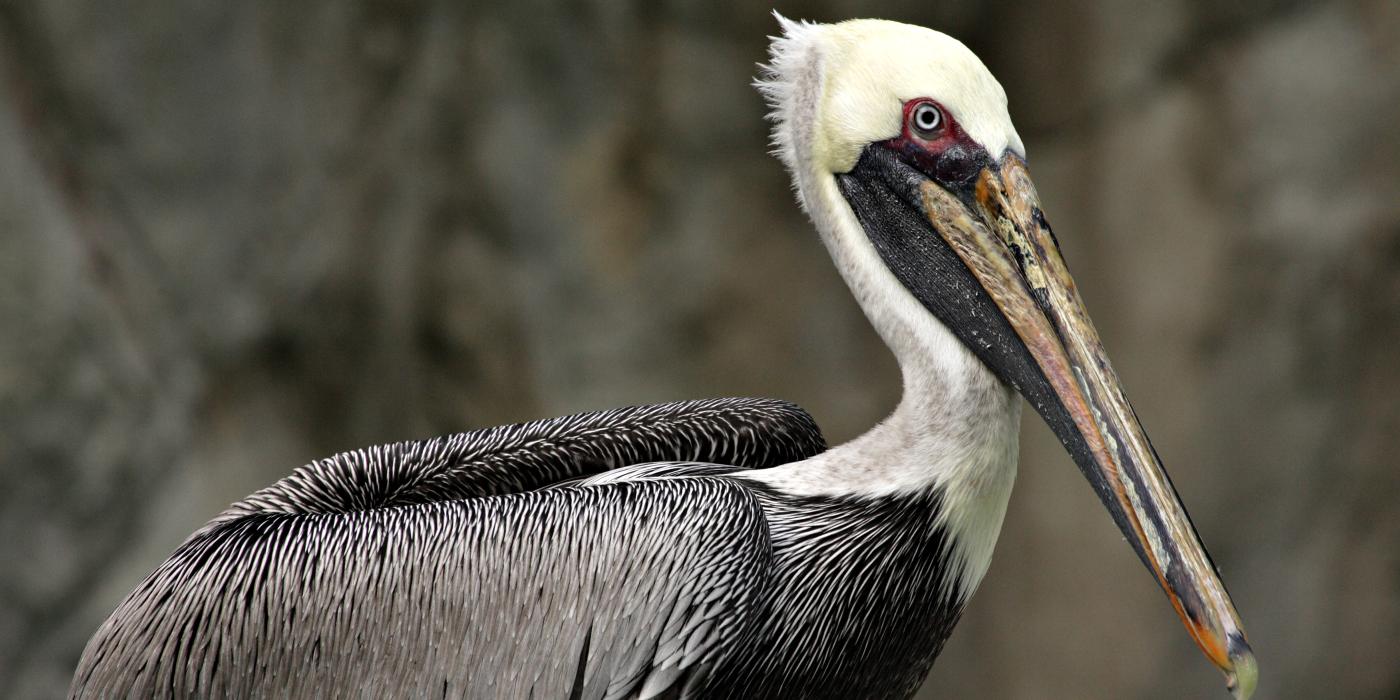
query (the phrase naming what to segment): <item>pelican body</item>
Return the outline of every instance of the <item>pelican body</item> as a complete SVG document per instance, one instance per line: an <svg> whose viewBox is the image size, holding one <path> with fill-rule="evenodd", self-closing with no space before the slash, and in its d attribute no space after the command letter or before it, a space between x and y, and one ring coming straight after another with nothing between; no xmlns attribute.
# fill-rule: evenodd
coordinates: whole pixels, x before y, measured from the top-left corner
<svg viewBox="0 0 1400 700"><path fill-rule="evenodd" d="M128 596L88 643L72 682L73 696L392 696L585 698L909 697L918 689L989 565L1015 475L1021 396L1057 434L1207 657L1223 671L1237 697L1252 693L1257 671L1239 617L1108 362L1037 200L1001 86L962 43L931 30L870 19L820 26L781 19L760 87L772 109L776 150L838 270L902 368L903 397L891 416L849 443L828 449L812 417L789 403L764 399L715 399L605 411L355 451L315 462L230 507L190 537Z"/></svg>

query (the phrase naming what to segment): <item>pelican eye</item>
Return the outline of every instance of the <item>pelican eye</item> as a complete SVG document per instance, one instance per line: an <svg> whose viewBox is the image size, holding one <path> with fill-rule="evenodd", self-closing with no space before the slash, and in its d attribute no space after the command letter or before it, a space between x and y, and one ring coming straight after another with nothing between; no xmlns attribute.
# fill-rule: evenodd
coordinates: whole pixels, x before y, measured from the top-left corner
<svg viewBox="0 0 1400 700"><path fill-rule="evenodd" d="M944 119L941 110L935 105L929 102L923 102L915 106L909 115L909 123L912 129L921 137L930 138L936 137L938 130L942 127Z"/></svg>

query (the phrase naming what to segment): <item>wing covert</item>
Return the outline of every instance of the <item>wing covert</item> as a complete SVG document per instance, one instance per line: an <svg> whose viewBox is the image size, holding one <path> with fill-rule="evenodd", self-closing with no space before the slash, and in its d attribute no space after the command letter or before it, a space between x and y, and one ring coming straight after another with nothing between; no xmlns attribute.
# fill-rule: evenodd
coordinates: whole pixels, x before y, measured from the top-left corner
<svg viewBox="0 0 1400 700"><path fill-rule="evenodd" d="M128 597L91 640L74 679L73 695L247 696L264 695L621 698L681 692L745 633L756 595L768 577L770 551L766 523L755 496L731 481L705 477L617 483L335 514L257 513L194 535Z"/></svg>
<svg viewBox="0 0 1400 700"><path fill-rule="evenodd" d="M418 441L395 443L342 453L301 467L289 476L229 507L210 523L210 527L256 513L335 513L526 491L640 462L679 461L708 462L760 469L809 457L826 449L824 439L810 415L794 404L774 399L724 398L630 407L485 429Z"/></svg>

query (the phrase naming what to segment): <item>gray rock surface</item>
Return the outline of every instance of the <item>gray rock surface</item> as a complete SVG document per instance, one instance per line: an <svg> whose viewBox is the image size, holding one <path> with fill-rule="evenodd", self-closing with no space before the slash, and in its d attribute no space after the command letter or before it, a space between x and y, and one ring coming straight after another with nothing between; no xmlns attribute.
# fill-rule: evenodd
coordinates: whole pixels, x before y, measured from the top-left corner
<svg viewBox="0 0 1400 700"><path fill-rule="evenodd" d="M766 154L762 101L748 85L775 25L764 8L741 2L530 2L90 3L0 2L0 697L31 698L61 694L85 640L125 592L213 512L315 457L368 444L615 405L714 395L774 395L806 405L836 441L852 437L894 405L898 376L794 204L779 164ZM1249 624L1267 697L1393 698L1400 692L1400 182L1400 6L1388 0L1130 3L894 2L878 7L833 0L782 5L784 14L827 21L872 13L947 30L976 49L1007 87L1045 205L1119 372ZM1050 433L1027 411L1021 474L991 572L928 681L928 697L1223 697L1224 690Z"/></svg>

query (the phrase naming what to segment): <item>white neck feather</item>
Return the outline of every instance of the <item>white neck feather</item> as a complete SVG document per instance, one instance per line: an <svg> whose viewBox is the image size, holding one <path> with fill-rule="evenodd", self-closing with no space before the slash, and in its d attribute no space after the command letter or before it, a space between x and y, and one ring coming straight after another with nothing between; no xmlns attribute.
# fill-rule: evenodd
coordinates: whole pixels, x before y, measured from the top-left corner
<svg viewBox="0 0 1400 700"><path fill-rule="evenodd" d="M776 106L775 146L793 174L799 201L812 219L839 270L871 322L897 358L903 377L903 398L893 414L860 437L803 462L745 474L793 495L879 497L939 490L943 498L942 523L948 528L955 555L961 560L959 587L963 597L970 596L987 569L1004 514L1017 465L1020 398L988 369L897 280L876 251L837 186L834 174L822 171L811 151L823 78L820 44L808 41L808 46L784 46L785 55L775 54L769 82L761 85ZM788 25L785 41L796 42L811 25Z"/></svg>

